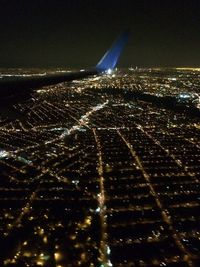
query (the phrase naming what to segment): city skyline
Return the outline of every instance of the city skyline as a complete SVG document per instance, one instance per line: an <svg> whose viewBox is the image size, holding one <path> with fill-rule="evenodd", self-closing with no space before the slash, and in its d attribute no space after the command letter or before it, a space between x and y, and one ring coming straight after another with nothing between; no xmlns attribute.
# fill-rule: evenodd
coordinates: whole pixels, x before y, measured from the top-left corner
<svg viewBox="0 0 200 267"><path fill-rule="evenodd" d="M2 1L0 3L0 31L1 35L0 52L0 67L56 67L81 68L89 65L92 66L99 59L101 55L116 36L126 29L130 29L131 33L130 41L127 47L127 52L121 60L119 66L123 67L136 66L152 67L159 66L173 66L180 67L182 66L199 67L200 57L199 49L200 45L200 26L199 22L200 12L200 3L196 0L189 1L185 0L181 1L177 0L173 1L160 1L156 0L150 1L131 1L127 0L93 1L89 0L83 1L48 1L48 3L44 1Z"/></svg>
<svg viewBox="0 0 200 267"><path fill-rule="evenodd" d="M194 0L131 0L38 0L0 1L0 181L0 266L15 267L156 267L200 267L200 91L200 1Z"/></svg>

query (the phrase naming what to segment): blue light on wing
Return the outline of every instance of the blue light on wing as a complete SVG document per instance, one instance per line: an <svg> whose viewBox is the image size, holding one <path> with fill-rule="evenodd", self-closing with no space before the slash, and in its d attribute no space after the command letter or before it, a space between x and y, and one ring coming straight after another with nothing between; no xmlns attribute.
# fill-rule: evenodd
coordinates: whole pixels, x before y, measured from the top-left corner
<svg viewBox="0 0 200 267"><path fill-rule="evenodd" d="M120 37L116 40L112 46L106 53L98 63L95 68L99 71L105 71L109 69L111 70L114 69L117 63L121 53L127 41L129 36L129 32L127 31L123 33L122 33Z"/></svg>

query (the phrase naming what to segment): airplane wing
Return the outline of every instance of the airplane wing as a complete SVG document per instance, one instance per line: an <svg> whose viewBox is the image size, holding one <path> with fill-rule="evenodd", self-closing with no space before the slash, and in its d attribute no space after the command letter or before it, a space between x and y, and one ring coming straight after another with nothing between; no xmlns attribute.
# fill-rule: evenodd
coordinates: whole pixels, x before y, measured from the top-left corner
<svg viewBox="0 0 200 267"><path fill-rule="evenodd" d="M117 63L121 53L128 39L129 34L126 30L126 32L122 33L119 38L115 41L111 47L105 54L95 67L75 72L64 72L52 75L37 76L23 77L25 76L15 77L4 77L0 79L0 97L6 97L23 93L27 93L32 91L34 89L44 86L51 85L63 82L68 81L85 78L89 76L95 75L99 75L106 72L106 71L114 69Z"/></svg>

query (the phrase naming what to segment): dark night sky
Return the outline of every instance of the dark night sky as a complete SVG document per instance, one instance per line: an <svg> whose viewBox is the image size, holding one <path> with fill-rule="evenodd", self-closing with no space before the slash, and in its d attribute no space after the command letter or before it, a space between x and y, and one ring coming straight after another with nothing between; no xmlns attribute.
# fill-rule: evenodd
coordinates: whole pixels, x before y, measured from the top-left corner
<svg viewBox="0 0 200 267"><path fill-rule="evenodd" d="M116 0L57 0L53 1L47 0L0 0L0 30L1 34L0 49L0 67L57 67L61 66L78 68L90 66L96 63L120 32L128 28L131 30L131 37L120 61L120 66L200 66L200 0L194 0Z"/></svg>

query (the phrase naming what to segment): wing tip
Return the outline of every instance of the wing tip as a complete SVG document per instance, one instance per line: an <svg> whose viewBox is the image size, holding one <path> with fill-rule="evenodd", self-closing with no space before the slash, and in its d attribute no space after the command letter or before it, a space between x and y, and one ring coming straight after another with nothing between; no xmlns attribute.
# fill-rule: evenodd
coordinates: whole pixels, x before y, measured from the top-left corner
<svg viewBox="0 0 200 267"><path fill-rule="evenodd" d="M104 55L100 60L96 66L95 69L99 72L103 72L109 69L109 70L113 70L115 67L118 61L122 51L124 47L128 40L130 34L130 30L126 29L128 30L123 31L111 47Z"/></svg>

